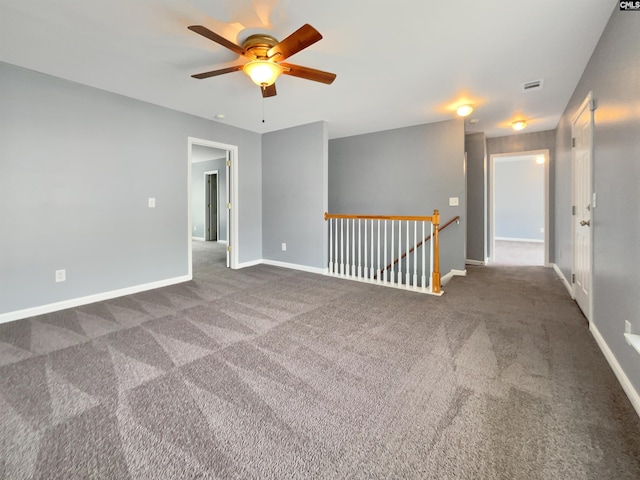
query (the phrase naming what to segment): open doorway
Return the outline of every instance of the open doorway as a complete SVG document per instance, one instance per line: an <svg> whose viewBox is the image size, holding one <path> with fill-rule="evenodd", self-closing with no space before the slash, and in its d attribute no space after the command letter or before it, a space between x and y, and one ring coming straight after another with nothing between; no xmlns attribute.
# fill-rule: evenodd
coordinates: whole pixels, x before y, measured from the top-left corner
<svg viewBox="0 0 640 480"><path fill-rule="evenodd" d="M549 265L548 240L549 224L548 189L548 172L549 154L548 150L540 150L507 154L491 155L491 188L490 262L511 265Z"/></svg>
<svg viewBox="0 0 640 480"><path fill-rule="evenodd" d="M188 260L190 278L194 276L194 264L220 264L225 268L237 268L238 260L238 226L237 207L238 203L237 146L188 137Z"/></svg>

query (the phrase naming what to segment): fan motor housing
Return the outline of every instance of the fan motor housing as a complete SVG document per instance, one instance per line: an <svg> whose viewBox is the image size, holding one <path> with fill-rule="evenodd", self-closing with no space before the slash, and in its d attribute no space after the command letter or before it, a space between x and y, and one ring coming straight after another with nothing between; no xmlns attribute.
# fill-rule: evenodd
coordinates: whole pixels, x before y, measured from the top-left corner
<svg viewBox="0 0 640 480"><path fill-rule="evenodd" d="M256 58L264 59L268 58L267 52L280 42L275 37L265 34L255 34L250 36L243 42L242 47L245 51L251 52Z"/></svg>

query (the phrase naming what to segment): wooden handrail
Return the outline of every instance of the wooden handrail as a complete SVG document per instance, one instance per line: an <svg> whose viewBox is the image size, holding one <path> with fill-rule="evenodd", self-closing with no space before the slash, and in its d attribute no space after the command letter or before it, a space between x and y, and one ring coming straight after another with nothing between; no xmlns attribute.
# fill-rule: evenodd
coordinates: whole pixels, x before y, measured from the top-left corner
<svg viewBox="0 0 640 480"><path fill-rule="evenodd" d="M390 220L413 221L424 221L433 222L434 217L437 215L437 210L434 211L434 216L390 216L368 215L333 214L324 213L324 220L333 219L354 219L377 220Z"/></svg>
<svg viewBox="0 0 640 480"><path fill-rule="evenodd" d="M425 243L431 239L431 235L428 235L423 241L419 242L416 246L411 248L408 253L406 252L399 258L394 260L394 262L379 270L374 277L375 280L378 275L383 273L388 270L402 260L409 254L413 253L416 249L422 247ZM433 234L436 234L446 228L453 223L459 220L461 216L455 216L442 226L435 229Z"/></svg>

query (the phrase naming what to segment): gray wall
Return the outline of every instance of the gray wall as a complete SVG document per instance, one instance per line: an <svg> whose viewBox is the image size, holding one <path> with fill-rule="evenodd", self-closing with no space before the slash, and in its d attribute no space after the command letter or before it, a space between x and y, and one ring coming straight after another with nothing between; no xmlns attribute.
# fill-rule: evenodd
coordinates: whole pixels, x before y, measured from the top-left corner
<svg viewBox="0 0 640 480"><path fill-rule="evenodd" d="M500 158L494 165L495 170L494 175L495 229L494 236L504 238L526 240L544 241L544 231L540 231L544 224L544 166L536 163L533 157L515 158Z"/></svg>
<svg viewBox="0 0 640 480"><path fill-rule="evenodd" d="M640 184L640 78L640 17L638 12L620 12L616 8L562 116L557 132L556 197L556 262L568 279L572 268L571 251L571 124L578 108L591 90L596 101L593 170L594 190L597 194L597 208L592 212L593 244L593 304L592 319L637 392L640 392L640 355L625 343L623 336L625 318L632 323L632 332L640 334L640 259L637 249L640 244L640 198L638 192Z"/></svg>
<svg viewBox="0 0 640 480"><path fill-rule="evenodd" d="M484 133L465 134L465 149L467 156L467 212L466 216L467 234L467 248L466 259L485 262L486 258L486 234L487 196L486 188L487 182L487 170L486 139Z"/></svg>
<svg viewBox="0 0 640 480"><path fill-rule="evenodd" d="M416 126L331 140L329 144L329 213L345 214L417 215L424 216L432 215L434 209L439 209L443 223L456 215L461 215L461 224L451 226L441 234L441 271L444 275L452 269L465 270L465 217L466 205L464 163L464 121L456 120ZM459 197L459 207L449 207L449 197Z"/></svg>
<svg viewBox="0 0 640 480"><path fill-rule="evenodd" d="M324 121L265 134L262 141L263 169L263 259L282 262L316 268L326 268L328 260L327 245L327 228L323 215L327 208L328 129ZM288 249L282 252L281 243L286 243Z"/></svg>
<svg viewBox="0 0 640 480"><path fill-rule="evenodd" d="M188 185L187 140L189 136L239 146L239 217L240 261L260 259L262 253L261 164L261 142L260 135L3 63L0 63L0 232L0 314L188 275ZM67 269L67 282L54 283L56 269ZM156 197L157 208L147 208L147 197Z"/></svg>
<svg viewBox="0 0 640 480"><path fill-rule="evenodd" d="M555 174L554 169L555 161L555 146L556 136L555 131L542 131L544 132L521 133L504 137L488 138L487 143L488 173L487 194L491 191L491 169L490 161L491 155L549 149L549 243L548 247L549 251L549 262L554 262L555 236L554 230L555 228L555 198L554 194L555 188ZM491 255L489 238L490 232L487 230L487 238L488 254ZM492 221L490 207L488 213L488 226Z"/></svg>
<svg viewBox="0 0 640 480"><path fill-rule="evenodd" d="M227 241L226 234L227 216L225 207L227 195L226 176L226 158L219 158L219 159L193 163L192 166L192 182L191 186L192 200L192 237L205 238L205 202L206 198L205 185L205 172L218 170L218 200L219 222L218 241Z"/></svg>

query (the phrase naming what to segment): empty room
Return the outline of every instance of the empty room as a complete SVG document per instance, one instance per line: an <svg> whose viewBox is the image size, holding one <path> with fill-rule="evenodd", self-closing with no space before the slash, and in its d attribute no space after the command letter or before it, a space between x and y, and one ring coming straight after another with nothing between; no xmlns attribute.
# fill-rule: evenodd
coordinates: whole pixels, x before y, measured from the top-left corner
<svg viewBox="0 0 640 480"><path fill-rule="evenodd" d="M438 479L640 479L640 222L638 133L640 129L640 5L633 1L595 0L472 1L150 0L0 0L0 479L393 478Z"/></svg>

